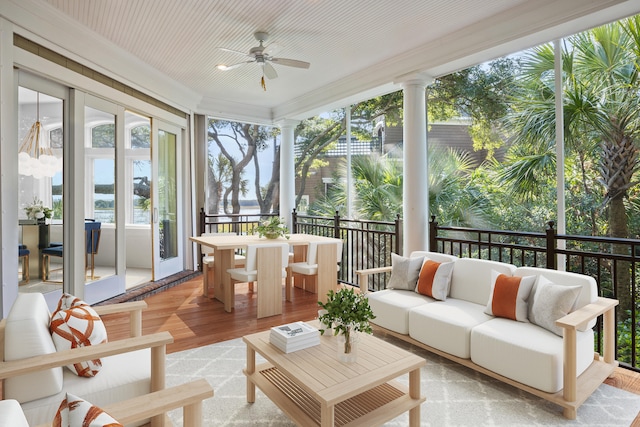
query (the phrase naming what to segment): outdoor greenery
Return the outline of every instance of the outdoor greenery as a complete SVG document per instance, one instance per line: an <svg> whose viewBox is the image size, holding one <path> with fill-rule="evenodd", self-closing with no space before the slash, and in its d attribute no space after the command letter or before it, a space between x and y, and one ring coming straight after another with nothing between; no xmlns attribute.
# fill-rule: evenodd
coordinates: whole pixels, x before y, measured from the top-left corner
<svg viewBox="0 0 640 427"><path fill-rule="evenodd" d="M504 230L543 232L548 221L557 221L558 184L556 180L556 146L554 45L548 43L517 54L438 78L427 90L428 123L456 120L467 124L474 150L483 150L484 160L478 165L469 153L429 146L429 207L440 224ZM638 184L640 121L640 15L564 38L560 44L562 77L564 184L567 234L635 238L640 236L640 188ZM302 122L296 129L297 206L303 194L314 194L315 200L309 207L309 214L333 217L336 211L346 216L346 163L333 170L334 184L320 189L307 188L307 178L329 162L325 155L346 131L345 110L337 110ZM402 212L402 153L399 145L388 153L354 157L352 161L354 212L355 218L392 221ZM383 121L386 128L401 125L403 93L399 91L351 106L352 135L362 141L371 140L377 122ZM616 290L611 283L600 283L604 293L619 299L618 324L632 331L637 330L632 316L638 309L637 283L633 283L631 272L636 266L618 264L615 273ZM235 130L231 136L251 136L244 143L245 167L257 152L266 148L268 130L246 124L245 131ZM229 187L240 195L242 162L229 159L231 171ZM631 350L630 335L620 334L619 349ZM273 198L270 203L260 203L262 212L279 212ZM590 243L593 251L623 251L622 247L603 248ZM267 186L261 188L260 194L273 194L263 190L278 185L274 175ZM587 267L613 269L611 265ZM215 132L209 132L216 144Z"/></svg>

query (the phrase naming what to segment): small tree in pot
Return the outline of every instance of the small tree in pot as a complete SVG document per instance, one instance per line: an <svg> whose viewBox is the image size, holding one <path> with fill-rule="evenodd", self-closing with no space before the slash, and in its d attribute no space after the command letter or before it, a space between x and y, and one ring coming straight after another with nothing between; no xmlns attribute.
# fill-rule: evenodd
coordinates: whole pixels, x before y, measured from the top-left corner
<svg viewBox="0 0 640 427"><path fill-rule="evenodd" d="M373 331L370 325L369 320L376 318L369 305L368 300L363 294L357 293L351 288L343 288L336 292L330 290L327 295L327 303L319 301L318 306L327 311L319 317L320 322L325 325L332 325L334 335L343 335L345 339L344 350L345 354L351 353L351 340L353 332L362 332L371 334ZM324 334L325 329L320 329L321 334Z"/></svg>

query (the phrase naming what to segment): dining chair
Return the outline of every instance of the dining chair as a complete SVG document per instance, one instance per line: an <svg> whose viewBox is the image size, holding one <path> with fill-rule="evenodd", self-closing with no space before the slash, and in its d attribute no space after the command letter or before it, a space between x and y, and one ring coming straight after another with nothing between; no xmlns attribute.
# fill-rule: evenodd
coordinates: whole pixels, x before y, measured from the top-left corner
<svg viewBox="0 0 640 427"><path fill-rule="evenodd" d="M28 283L30 279L29 266L29 261L30 251L25 244L19 244L18 251L19 249L19 260L22 264L22 269L21 271L22 279L19 284L24 284Z"/></svg>
<svg viewBox="0 0 640 427"><path fill-rule="evenodd" d="M261 318L282 313L282 279L286 277L286 270L289 259L289 244L282 242L277 243L268 243L255 245L251 244L247 246L245 266L226 270L230 276L229 288L224 290L225 296L225 310L229 312L235 307L235 284L256 282L258 287L257 308L257 317Z"/></svg>
<svg viewBox="0 0 640 427"><path fill-rule="evenodd" d="M336 245L336 271L339 271L339 264L342 258L343 241L337 241L335 242L310 242L308 246L307 253L305 261L290 263L287 269L286 287L287 297L287 301L290 301L290 295L292 283L296 276L301 276L304 278L303 289L309 292L318 293L318 282L317 284L319 262L318 257L318 253L324 245Z"/></svg>
<svg viewBox="0 0 640 427"><path fill-rule="evenodd" d="M201 245L201 251L204 255L202 259L203 273L203 295L209 298L213 298L215 295L215 285L212 280L215 276L214 267L214 249L205 245ZM235 254L235 267L240 267L244 265L246 257L243 255ZM235 236L237 233L201 233L201 236Z"/></svg>
<svg viewBox="0 0 640 427"><path fill-rule="evenodd" d="M95 221L85 221L85 271L91 271L90 277L92 280L97 278L95 275L95 256L98 251L101 233L101 222ZM43 281L50 282L63 283L59 281L50 280L50 257L63 258L64 252L64 248L62 244L56 243L54 245L41 250L41 276Z"/></svg>

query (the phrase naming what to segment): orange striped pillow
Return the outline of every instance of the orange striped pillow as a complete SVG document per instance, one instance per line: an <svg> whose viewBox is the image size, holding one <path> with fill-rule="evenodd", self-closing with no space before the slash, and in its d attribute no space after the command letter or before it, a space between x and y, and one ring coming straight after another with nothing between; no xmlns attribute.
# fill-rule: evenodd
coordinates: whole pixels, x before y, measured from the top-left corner
<svg viewBox="0 0 640 427"><path fill-rule="evenodd" d="M123 427L123 425L101 409L86 401L70 393L66 393L66 396L58 409L52 424L53 427L74 427L78 426L87 427Z"/></svg>
<svg viewBox="0 0 640 427"><path fill-rule="evenodd" d="M528 317L528 303L531 291L535 282L535 276L519 277L512 277L492 271L492 286L489 301L485 310L485 313L493 316L506 318L523 322L529 322Z"/></svg>
<svg viewBox="0 0 640 427"><path fill-rule="evenodd" d="M428 296L437 300L444 301L448 294L450 282L454 264L453 262L440 263L426 258L422 266L415 291L420 294Z"/></svg>
<svg viewBox="0 0 640 427"><path fill-rule="evenodd" d="M69 294L63 294L56 309L51 317L50 330L55 347L58 351L87 346L107 342L107 335L106 328L99 316L87 303ZM76 375L84 377L94 377L103 366L100 359L79 362L67 367Z"/></svg>

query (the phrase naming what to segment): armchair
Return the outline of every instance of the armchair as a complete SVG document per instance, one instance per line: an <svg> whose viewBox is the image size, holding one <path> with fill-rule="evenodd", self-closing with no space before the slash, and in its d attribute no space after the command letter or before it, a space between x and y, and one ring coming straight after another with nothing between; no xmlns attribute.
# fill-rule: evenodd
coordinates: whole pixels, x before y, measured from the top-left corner
<svg viewBox="0 0 640 427"><path fill-rule="evenodd" d="M99 315L121 312L129 312L131 337L120 340L57 352L48 331L49 313L43 294L34 293L20 293L7 318L0 322L0 346L5 358L0 364L0 380L4 380L3 398L17 400L30 426L46 425L52 421L56 411L66 392L75 394L112 413L113 417L121 416L125 424L136 426L145 424L151 416L151 426L163 426L165 421L164 411L181 406L188 407L189 416L185 415L185 425L198 426L198 401L213 395L213 391L203 384L173 388L166 391L164 370L166 345L174 341L169 331L141 336L141 312L146 306L144 301L93 307ZM78 377L62 366L93 359L102 359L102 370L93 378Z"/></svg>

